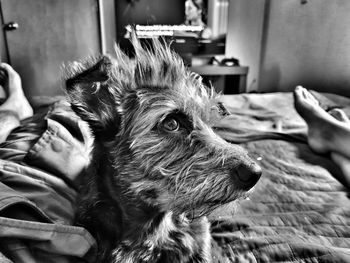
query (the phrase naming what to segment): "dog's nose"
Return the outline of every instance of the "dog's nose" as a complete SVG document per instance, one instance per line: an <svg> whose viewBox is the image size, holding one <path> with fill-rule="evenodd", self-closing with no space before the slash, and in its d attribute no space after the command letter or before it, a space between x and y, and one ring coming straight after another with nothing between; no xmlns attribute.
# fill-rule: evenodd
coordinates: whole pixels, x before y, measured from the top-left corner
<svg viewBox="0 0 350 263"><path fill-rule="evenodd" d="M261 176L262 172L262 170L260 166L254 162L249 162L251 163L242 163L235 169L236 173L236 175L238 178L243 187L247 190L254 186L257 183Z"/></svg>

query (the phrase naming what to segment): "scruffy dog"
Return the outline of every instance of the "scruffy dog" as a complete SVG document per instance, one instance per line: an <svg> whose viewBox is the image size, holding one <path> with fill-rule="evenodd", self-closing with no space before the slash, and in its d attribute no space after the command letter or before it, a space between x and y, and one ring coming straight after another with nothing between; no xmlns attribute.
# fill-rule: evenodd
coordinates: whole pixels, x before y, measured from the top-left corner
<svg viewBox="0 0 350 263"><path fill-rule="evenodd" d="M126 263L145 262L211 262L211 240L208 221L205 216L215 208L221 205L245 196L247 191L255 185L261 174L261 168L252 161L241 147L228 143L214 133L211 127L210 117L212 110L217 110L213 92L202 84L200 77L188 71L180 58L167 47L158 41L154 41L152 50L142 47L134 36L133 44L136 54L134 59L130 59L117 47L115 60L105 56L72 65L67 73L67 93L73 109L80 117L88 123L95 138L91 163L81 190L77 219L77 224L82 225L89 230L98 242L98 262L122 262Z"/></svg>

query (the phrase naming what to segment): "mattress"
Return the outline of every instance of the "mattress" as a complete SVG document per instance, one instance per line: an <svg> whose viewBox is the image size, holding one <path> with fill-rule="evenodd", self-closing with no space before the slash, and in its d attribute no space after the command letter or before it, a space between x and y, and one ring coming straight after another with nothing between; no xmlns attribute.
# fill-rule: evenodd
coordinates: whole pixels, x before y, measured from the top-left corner
<svg viewBox="0 0 350 263"><path fill-rule="evenodd" d="M214 262L350 262L350 207L349 190L346 185L342 172L332 161L329 155L320 155L313 152L307 144L307 125L294 109L293 95L289 93L270 93L268 94L251 94L225 95L220 98L222 102L231 114L221 119L216 125L216 131L229 142L239 144L248 150L249 154L259 162L263 171L262 177L253 190L248 200L239 201L238 206L230 204L213 212L210 217L212 228ZM327 110L333 108L342 108L346 113L350 113L350 99L336 95L313 92L314 96L319 100L322 107Z"/></svg>

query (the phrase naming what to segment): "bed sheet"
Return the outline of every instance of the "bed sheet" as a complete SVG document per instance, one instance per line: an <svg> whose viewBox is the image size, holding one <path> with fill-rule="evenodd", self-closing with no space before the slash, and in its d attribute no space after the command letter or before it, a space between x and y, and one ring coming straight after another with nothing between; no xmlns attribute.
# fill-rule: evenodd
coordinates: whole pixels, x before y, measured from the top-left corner
<svg viewBox="0 0 350 263"><path fill-rule="evenodd" d="M263 175L248 200L241 201L237 207L230 204L223 208L216 210L210 217L212 224L214 262L350 262L350 207L349 190L343 185L344 178L340 170L331 160L328 155L318 155L311 151L307 144L306 137L306 124L298 115L294 109L292 93L271 93L269 94L253 94L225 95L220 99L231 113L216 124L216 131L224 138L233 143L238 143L247 149L252 157L258 159L263 170ZM343 108L346 113L350 113L350 100L340 96L313 92L314 96L320 101L321 106L327 109L336 107Z"/></svg>

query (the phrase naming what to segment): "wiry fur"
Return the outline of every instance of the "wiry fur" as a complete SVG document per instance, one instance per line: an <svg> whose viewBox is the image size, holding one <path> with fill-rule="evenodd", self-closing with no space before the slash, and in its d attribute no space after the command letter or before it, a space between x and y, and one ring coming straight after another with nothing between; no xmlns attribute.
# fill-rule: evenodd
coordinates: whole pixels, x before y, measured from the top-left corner
<svg viewBox="0 0 350 263"><path fill-rule="evenodd" d="M73 108L77 114L89 124L95 139L92 161L82 189L77 218L77 223L86 227L97 239L99 246L98 262L210 262L210 242L209 225L205 216L214 208L243 196L257 182L261 172L241 147L227 143L215 134L211 127L210 114L215 107L214 93L203 85L199 76L188 71L183 64L180 58L159 42L154 40L152 51L141 47L140 43L134 38L135 57L132 61L117 46L115 60L108 57L92 58L84 62L72 64L67 70L67 93ZM180 125L177 130L171 131L166 124L174 119ZM242 180L242 174L252 178Z"/></svg>

